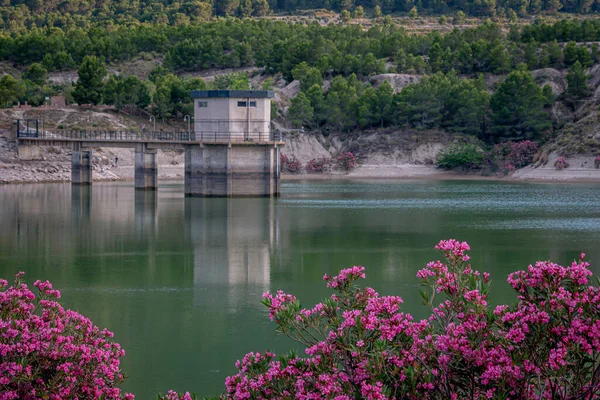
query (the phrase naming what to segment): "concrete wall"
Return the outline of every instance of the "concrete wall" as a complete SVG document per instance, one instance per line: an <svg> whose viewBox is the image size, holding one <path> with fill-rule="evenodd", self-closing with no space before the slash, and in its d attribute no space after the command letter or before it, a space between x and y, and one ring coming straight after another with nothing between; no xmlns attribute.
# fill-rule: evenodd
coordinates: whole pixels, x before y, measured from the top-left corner
<svg viewBox="0 0 600 400"><path fill-rule="evenodd" d="M39 146L19 143L17 150L19 160L41 160L41 151Z"/></svg>
<svg viewBox="0 0 600 400"><path fill-rule="evenodd" d="M233 141L243 141L248 138L254 141L267 141L270 130L270 114L271 110L270 99L266 98L201 98L194 101L194 124L196 135L203 140L212 140L216 136L222 138L224 134ZM256 102L256 107L250 107L238 106L238 102L249 102ZM199 103L206 103L207 107L199 107Z"/></svg>
<svg viewBox="0 0 600 400"><path fill-rule="evenodd" d="M276 172L276 163L277 151L273 146L265 145L191 145L186 147L185 160L185 192L186 196L217 197L256 196L256 197L275 196L279 194L279 178Z"/></svg>

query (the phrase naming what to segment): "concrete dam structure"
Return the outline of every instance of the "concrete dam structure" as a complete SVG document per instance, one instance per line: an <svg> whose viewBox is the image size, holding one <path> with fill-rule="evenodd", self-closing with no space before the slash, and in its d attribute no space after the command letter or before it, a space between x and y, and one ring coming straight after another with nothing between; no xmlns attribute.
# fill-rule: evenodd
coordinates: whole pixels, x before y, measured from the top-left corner
<svg viewBox="0 0 600 400"><path fill-rule="evenodd" d="M194 130L189 132L144 132L66 131L57 132L39 131L37 122L26 121L24 129L22 121L18 121L16 138L19 149L19 156L26 159L37 150L37 146L72 146L72 185L88 185L92 183L92 156L94 147L126 147L135 149L135 188L142 190L156 190L158 183L157 149L179 149L185 151L185 174L184 183L186 196L211 197L264 197L279 196L279 151L284 144L279 136L271 132L270 119L272 91L215 90L211 91L192 91L191 95L194 100Z"/></svg>

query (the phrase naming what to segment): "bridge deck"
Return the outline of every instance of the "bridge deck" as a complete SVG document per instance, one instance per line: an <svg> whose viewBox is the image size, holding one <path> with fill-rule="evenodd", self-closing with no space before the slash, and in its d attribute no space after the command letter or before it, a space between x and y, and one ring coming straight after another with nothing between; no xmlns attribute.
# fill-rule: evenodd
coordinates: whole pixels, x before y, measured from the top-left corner
<svg viewBox="0 0 600 400"><path fill-rule="evenodd" d="M132 147L138 144L151 144L156 147L179 147L184 145L201 144L266 145L282 145L283 143L279 135L271 132L260 133L226 132L200 132L196 133L180 132L144 132L98 131L68 131L59 133L46 131L25 132L21 131L17 134L18 141L22 143L42 145L67 145L71 143L84 143L90 146L119 147Z"/></svg>

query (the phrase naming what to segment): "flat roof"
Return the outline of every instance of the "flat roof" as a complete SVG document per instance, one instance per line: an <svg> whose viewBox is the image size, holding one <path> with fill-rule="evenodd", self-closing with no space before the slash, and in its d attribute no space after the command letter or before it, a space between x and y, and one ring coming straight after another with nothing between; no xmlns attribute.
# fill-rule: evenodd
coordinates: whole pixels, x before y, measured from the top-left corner
<svg viewBox="0 0 600 400"><path fill-rule="evenodd" d="M191 91L191 98L274 98L274 92L269 90L195 90Z"/></svg>

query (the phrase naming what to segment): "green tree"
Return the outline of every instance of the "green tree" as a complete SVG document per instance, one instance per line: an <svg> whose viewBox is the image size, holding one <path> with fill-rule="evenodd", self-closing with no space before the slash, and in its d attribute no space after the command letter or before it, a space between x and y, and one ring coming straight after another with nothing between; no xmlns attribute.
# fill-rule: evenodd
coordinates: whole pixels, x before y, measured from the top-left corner
<svg viewBox="0 0 600 400"><path fill-rule="evenodd" d="M573 41L569 41L571 42L568 42L564 49L563 54L564 64L568 67L569 67L578 61L579 55L579 51L578 51L576 43Z"/></svg>
<svg viewBox="0 0 600 400"><path fill-rule="evenodd" d="M105 104L114 105L117 110L120 111L127 106L134 106L140 109L144 109L149 106L151 99L149 91L146 85L135 76L130 76L124 77L116 75L111 75L105 86L103 99Z"/></svg>
<svg viewBox="0 0 600 400"><path fill-rule="evenodd" d="M22 79L30 81L33 83L40 86L44 85L47 79L48 75L48 71L39 63L31 64L23 74Z"/></svg>
<svg viewBox="0 0 600 400"><path fill-rule="evenodd" d="M354 11L353 16L355 19L359 19L364 18L365 14L363 6L358 5Z"/></svg>
<svg viewBox="0 0 600 400"><path fill-rule="evenodd" d="M375 18L380 18L382 15L382 11L380 6L378 5L376 5L374 9L374 13L373 14Z"/></svg>
<svg viewBox="0 0 600 400"><path fill-rule="evenodd" d="M25 94L25 88L23 84L19 81L13 77L9 75L5 75L0 78L0 106L4 107L9 106L20 100Z"/></svg>
<svg viewBox="0 0 600 400"><path fill-rule="evenodd" d="M453 24L456 25L464 25L466 21L466 16L464 12L462 11L458 11L453 19Z"/></svg>
<svg viewBox="0 0 600 400"><path fill-rule="evenodd" d="M409 12L408 16L412 19L414 19L418 17L418 11L416 7L417 6L413 6Z"/></svg>
<svg viewBox="0 0 600 400"><path fill-rule="evenodd" d="M490 69L495 73L504 73L510 71L510 58L506 50L504 45L498 43L490 52Z"/></svg>
<svg viewBox="0 0 600 400"><path fill-rule="evenodd" d="M314 120L316 125L320 125L327 117L326 113L325 102L323 91L320 85L315 84L307 91L306 95L310 102L314 110Z"/></svg>
<svg viewBox="0 0 600 400"><path fill-rule="evenodd" d="M311 105L310 101L302 91L296 97L292 99L291 104L288 110L288 118L294 127L300 127L306 125L310 125L314 118L314 110Z"/></svg>
<svg viewBox="0 0 600 400"><path fill-rule="evenodd" d="M536 138L551 127L549 115L543 110L546 100L541 89L535 84L532 75L522 68L510 73L492 96L490 103L492 114L492 127L491 131L493 141L514 140L522 140Z"/></svg>
<svg viewBox="0 0 600 400"><path fill-rule="evenodd" d="M101 103L104 89L103 80L107 72L103 62L95 56L86 56L83 61L78 71L79 78L75 86L73 93L74 100L79 104L91 104L96 105Z"/></svg>
<svg viewBox="0 0 600 400"><path fill-rule="evenodd" d="M438 18L438 23L441 25L445 25L447 22L447 17L445 15L441 15L439 19Z"/></svg>
<svg viewBox="0 0 600 400"><path fill-rule="evenodd" d="M570 67L566 78L568 83L567 89L565 93L565 97L572 103L585 97L588 96L590 91L587 85L587 80L588 78L583 67L579 61L578 61Z"/></svg>
<svg viewBox="0 0 600 400"><path fill-rule="evenodd" d="M340 17L343 22L347 22L351 20L353 18L348 10L342 10L340 14Z"/></svg>

